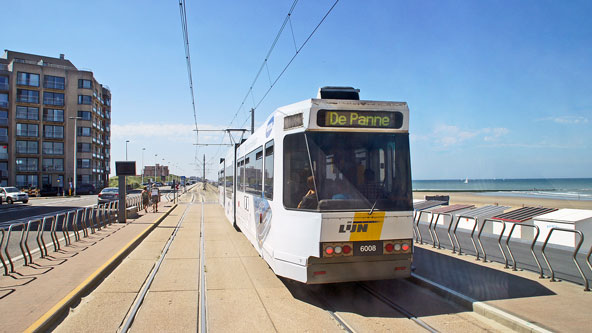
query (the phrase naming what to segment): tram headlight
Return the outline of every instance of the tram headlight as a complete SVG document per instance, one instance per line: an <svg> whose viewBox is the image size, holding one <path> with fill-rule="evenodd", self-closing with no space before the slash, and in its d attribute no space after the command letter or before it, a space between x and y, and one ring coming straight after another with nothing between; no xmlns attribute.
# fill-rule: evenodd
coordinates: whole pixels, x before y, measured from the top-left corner
<svg viewBox="0 0 592 333"><path fill-rule="evenodd" d="M341 254L342 252L342 247L340 246L336 246L334 249L335 254Z"/></svg>
<svg viewBox="0 0 592 333"><path fill-rule="evenodd" d="M394 243L394 250L396 251L400 251L401 249L401 245L400 243L396 243L395 245Z"/></svg>
<svg viewBox="0 0 592 333"><path fill-rule="evenodd" d="M401 245L401 249L404 251L408 251L410 249L410 245L408 243L404 243Z"/></svg>
<svg viewBox="0 0 592 333"><path fill-rule="evenodd" d="M334 248L330 246L327 246L325 249L325 253L329 255L332 255L334 252Z"/></svg>

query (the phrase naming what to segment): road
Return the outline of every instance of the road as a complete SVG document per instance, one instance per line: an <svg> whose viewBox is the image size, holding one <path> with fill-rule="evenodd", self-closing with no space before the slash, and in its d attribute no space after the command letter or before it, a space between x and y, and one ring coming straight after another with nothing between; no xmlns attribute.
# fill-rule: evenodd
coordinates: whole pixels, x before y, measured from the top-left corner
<svg viewBox="0 0 592 333"><path fill-rule="evenodd" d="M22 221L27 221L34 218L61 211L65 211L96 204L97 202L97 195L85 195L77 197L61 197L39 198L31 198L27 204L18 203L12 204L5 204L0 205L0 227L6 227L12 223Z"/></svg>

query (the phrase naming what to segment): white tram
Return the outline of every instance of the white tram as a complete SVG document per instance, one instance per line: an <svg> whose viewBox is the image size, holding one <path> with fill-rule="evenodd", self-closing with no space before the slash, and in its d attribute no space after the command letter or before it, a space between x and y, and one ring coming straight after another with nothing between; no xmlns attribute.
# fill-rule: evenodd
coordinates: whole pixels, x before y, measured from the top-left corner
<svg viewBox="0 0 592 333"><path fill-rule="evenodd" d="M241 230L277 275L309 284L400 278L410 277L413 247L411 174L409 148L409 110L406 102L361 101L358 96L359 90L351 88L325 87L320 89L318 97L279 108L268 117L265 124L246 140L229 151L225 158L221 159L219 175L219 199L230 222Z"/></svg>

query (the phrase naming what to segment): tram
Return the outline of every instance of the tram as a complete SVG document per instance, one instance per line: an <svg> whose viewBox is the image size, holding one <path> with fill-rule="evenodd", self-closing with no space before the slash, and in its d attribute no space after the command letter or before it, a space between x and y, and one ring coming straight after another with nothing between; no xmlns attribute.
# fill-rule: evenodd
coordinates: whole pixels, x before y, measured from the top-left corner
<svg viewBox="0 0 592 333"><path fill-rule="evenodd" d="M229 221L245 235L276 275L309 284L401 278L409 277L411 273L413 246L411 173L409 143L409 112L407 103L359 100L359 90L348 87L322 87L316 98L278 108L248 139L234 145L220 162L219 173L219 200Z"/></svg>

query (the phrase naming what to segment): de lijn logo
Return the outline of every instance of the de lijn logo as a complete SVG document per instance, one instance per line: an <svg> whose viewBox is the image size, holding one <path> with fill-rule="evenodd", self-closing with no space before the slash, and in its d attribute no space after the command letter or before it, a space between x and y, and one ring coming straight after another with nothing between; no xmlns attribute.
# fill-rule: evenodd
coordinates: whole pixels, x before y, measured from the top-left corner
<svg viewBox="0 0 592 333"><path fill-rule="evenodd" d="M268 122L266 128L266 137L267 139L270 135L273 129L274 121L274 117L272 116Z"/></svg>

